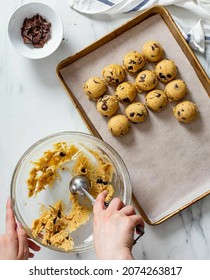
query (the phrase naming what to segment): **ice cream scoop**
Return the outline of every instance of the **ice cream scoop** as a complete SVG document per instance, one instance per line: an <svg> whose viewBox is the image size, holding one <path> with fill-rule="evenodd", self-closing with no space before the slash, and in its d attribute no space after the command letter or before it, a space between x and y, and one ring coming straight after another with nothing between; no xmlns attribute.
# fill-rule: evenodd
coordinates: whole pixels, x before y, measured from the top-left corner
<svg viewBox="0 0 210 280"><path fill-rule="evenodd" d="M69 189L72 194L74 194L78 193L80 195L86 195L88 198L92 203L93 205L95 202L95 200L92 195L88 192L90 187L90 182L88 178L84 175L78 175L74 177L73 177L70 182L69 185ZM104 202L105 206L107 207L109 204L110 203Z"/></svg>

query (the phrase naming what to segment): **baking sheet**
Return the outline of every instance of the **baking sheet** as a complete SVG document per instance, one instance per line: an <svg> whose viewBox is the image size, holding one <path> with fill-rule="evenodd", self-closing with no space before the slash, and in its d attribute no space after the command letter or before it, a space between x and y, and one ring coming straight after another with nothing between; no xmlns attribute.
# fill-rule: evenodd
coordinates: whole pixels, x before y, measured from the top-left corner
<svg viewBox="0 0 210 280"><path fill-rule="evenodd" d="M70 63L66 59L64 67L60 67L59 74L65 86L72 96L73 100L88 124L92 123L94 127L104 141L108 143L117 151L124 161L129 171L131 177L133 194L146 221L151 224L157 224L209 193L210 189L210 149L209 145L210 133L210 102L209 97L203 85L209 83L199 81L202 77L197 75L191 64L193 60L189 61L189 54L184 53L174 36L168 27L160 14L152 14L149 17L105 44ZM165 57L174 60L178 68L178 78L182 79L187 83L189 92L185 99L195 102L198 106L200 114L198 119L191 124L186 125L177 122L173 116L172 109L176 103L169 103L167 107L159 113L154 113L149 110L148 118L144 123L132 124L128 134L121 137L114 137L107 131L107 118L100 115L96 110L96 102L88 100L82 89L84 82L91 76L101 76L101 70L110 63L122 64L123 55L132 50L141 50L144 43L149 40L158 40L162 45L165 51ZM144 102L145 94L138 94L137 100ZM147 64L143 69L152 69L155 64ZM124 112L125 106L121 105L117 113ZM127 75L126 80L134 81L134 78ZM109 93L113 95L114 89L109 87ZM160 82L157 88L165 88Z"/></svg>

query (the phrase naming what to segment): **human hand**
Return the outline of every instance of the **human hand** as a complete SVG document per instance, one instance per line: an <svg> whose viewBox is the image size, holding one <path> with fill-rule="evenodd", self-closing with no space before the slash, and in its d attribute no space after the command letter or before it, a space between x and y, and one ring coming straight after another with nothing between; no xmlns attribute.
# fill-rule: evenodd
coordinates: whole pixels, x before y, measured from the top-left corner
<svg viewBox="0 0 210 280"><path fill-rule="evenodd" d="M33 253L29 251L29 248L35 251L39 251L40 247L27 237L27 235L25 231L20 223L16 223L14 215L11 204L11 200L9 199L8 199L6 207L6 233L2 235L0 235L0 259L3 260L25 260L29 258L31 258L35 255Z"/></svg>
<svg viewBox="0 0 210 280"><path fill-rule="evenodd" d="M99 259L134 259L131 252L134 240L134 232L137 225L144 227L144 223L140 215L136 215L133 205L125 205L120 198L115 198L112 200L107 208L105 208L104 203L107 193L105 190L104 192L100 193L96 199L93 207L94 221L93 235L96 254Z"/></svg>

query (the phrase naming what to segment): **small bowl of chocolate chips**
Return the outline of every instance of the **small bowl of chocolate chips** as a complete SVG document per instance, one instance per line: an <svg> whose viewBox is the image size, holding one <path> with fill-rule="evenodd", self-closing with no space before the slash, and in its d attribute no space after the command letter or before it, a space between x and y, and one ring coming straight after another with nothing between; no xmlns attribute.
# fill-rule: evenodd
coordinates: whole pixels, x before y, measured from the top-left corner
<svg viewBox="0 0 210 280"><path fill-rule="evenodd" d="M61 19L59 15L49 6L45 4L37 2L27 3L22 5L15 10L10 18L8 26L8 34L11 42L19 54L23 55L25 57L33 59L40 59L48 56L54 52L59 46L63 38L63 24Z"/></svg>

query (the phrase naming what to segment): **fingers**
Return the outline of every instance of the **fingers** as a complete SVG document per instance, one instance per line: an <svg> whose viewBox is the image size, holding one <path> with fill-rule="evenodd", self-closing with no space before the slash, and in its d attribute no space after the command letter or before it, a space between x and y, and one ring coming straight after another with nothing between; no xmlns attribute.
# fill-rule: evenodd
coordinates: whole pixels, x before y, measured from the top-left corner
<svg viewBox="0 0 210 280"><path fill-rule="evenodd" d="M9 237L15 238L17 237L16 232L16 223L13 211L12 209L11 200L12 199L8 198L6 206L6 233L11 236Z"/></svg>
<svg viewBox="0 0 210 280"><path fill-rule="evenodd" d="M132 205L128 205L126 206L120 210L121 212L122 213L126 215L126 216L130 216L130 217L132 221L132 227L135 228L136 228L136 233L140 235L142 235L144 231L144 222L141 216L140 215L136 215L136 213L134 207Z"/></svg>
<svg viewBox="0 0 210 280"><path fill-rule="evenodd" d="M98 195L95 201L93 208L93 212L94 214L99 212L105 209L105 207L104 202L107 195L107 191L104 191Z"/></svg>
<svg viewBox="0 0 210 280"><path fill-rule="evenodd" d="M33 250L34 251L38 251L42 248L34 242L32 240L28 239L28 244L29 248Z"/></svg>
<svg viewBox="0 0 210 280"><path fill-rule="evenodd" d="M29 248L33 250L34 251L38 251L42 248L34 242L32 240L28 239L28 244ZM29 251L29 255L28 256L29 258L33 258L34 257L34 253Z"/></svg>
<svg viewBox="0 0 210 280"><path fill-rule="evenodd" d="M121 209L121 212L128 216L137 214L135 212L135 211L134 207L131 205L127 205Z"/></svg>
<svg viewBox="0 0 210 280"><path fill-rule="evenodd" d="M113 199L112 200L109 205L107 209L110 211L113 211L120 210L125 206L123 202L120 198L117 197Z"/></svg>
<svg viewBox="0 0 210 280"><path fill-rule="evenodd" d="M107 193L108 192L104 191L98 195L95 201L93 209L94 215L106 209L108 211L112 213L116 211L121 211L119 212L127 216L130 216L132 225L133 229L134 228L139 225L140 226L144 228L144 222L141 216L136 214L134 207L131 205L125 205L122 200L118 197L112 199L112 200L107 208L105 208L104 203ZM138 230L137 228L137 232L138 234Z"/></svg>
<svg viewBox="0 0 210 280"><path fill-rule="evenodd" d="M20 223L18 223L17 231L19 247L18 250L18 256L22 259L28 259L29 253L28 240L27 235L25 231Z"/></svg>

